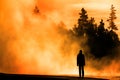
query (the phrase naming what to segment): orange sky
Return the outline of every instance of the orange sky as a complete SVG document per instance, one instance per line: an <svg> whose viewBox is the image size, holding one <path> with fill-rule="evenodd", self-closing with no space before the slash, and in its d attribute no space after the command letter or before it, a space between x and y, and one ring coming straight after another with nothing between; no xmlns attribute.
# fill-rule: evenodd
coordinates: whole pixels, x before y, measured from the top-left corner
<svg viewBox="0 0 120 80"><path fill-rule="evenodd" d="M28 1L30 0L23 1L25 0L17 1L13 0L9 1L10 0L4 0L6 1L1 1L1 6L0 8L4 8L4 12L8 13L7 12L7 9L9 13L12 13L8 10L11 10L17 13L17 14L15 15L20 16L18 13L19 10L16 9L20 9L24 11L24 13L29 11L33 9L35 4L36 5L39 7L41 14L45 15L51 18L56 22L62 21L66 23L66 25L71 26L71 27L78 22L77 21L77 20L79 16L78 17L78 13L79 13L81 8L83 7L87 10L90 17L96 17L94 18L98 21L97 22L101 21L98 19L104 18L106 22L106 18L108 18L110 11L111 4L114 4L116 10L117 10L116 14L117 12L117 17L118 17L116 21L117 21L116 24L119 25L119 22L120 20L118 16L120 15L119 12L120 12L119 7L120 9L119 3L120 1L118 0L102 0L98 1L94 0L66 0L67 1L63 0L43 0L45 1L37 0L32 0ZM5 2L6 5L4 5ZM6 9L5 7L6 6ZM2 13L1 14L2 16Z"/></svg>
<svg viewBox="0 0 120 80"><path fill-rule="evenodd" d="M119 27L120 23L120 17L119 19L120 13L119 15L120 11L120 4L119 6L120 1L118 0L98 0L100 1L94 0L73 0L75 1L71 0L55 0L49 1L51 0L47 0L40 2L42 1L38 0L38 3L37 3L39 7L43 13L49 12L48 14L50 15L51 12L51 16L49 16L56 20L57 22L61 21L66 22L64 23L68 26L66 27L73 27L75 23L76 25L77 21L77 20L79 17L78 13L79 13L81 8L83 7L88 11L89 17L95 17L97 23L101 20L99 19L104 19L105 23L106 21L109 16L111 4L113 4L115 6L117 17L118 17L116 21L116 25L118 25ZM106 24L108 25L107 22Z"/></svg>

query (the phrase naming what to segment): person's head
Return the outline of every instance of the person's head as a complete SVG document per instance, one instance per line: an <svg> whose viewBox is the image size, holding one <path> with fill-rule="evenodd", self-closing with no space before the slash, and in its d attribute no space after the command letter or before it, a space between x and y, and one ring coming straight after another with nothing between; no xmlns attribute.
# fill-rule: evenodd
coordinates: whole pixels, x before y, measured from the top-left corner
<svg viewBox="0 0 120 80"><path fill-rule="evenodd" d="M80 50L79 53L82 54L82 50Z"/></svg>

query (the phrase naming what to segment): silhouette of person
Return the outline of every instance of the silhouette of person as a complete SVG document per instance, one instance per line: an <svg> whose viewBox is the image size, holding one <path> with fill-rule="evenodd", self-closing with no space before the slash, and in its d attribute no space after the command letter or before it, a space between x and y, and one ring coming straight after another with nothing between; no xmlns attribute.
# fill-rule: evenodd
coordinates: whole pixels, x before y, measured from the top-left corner
<svg viewBox="0 0 120 80"><path fill-rule="evenodd" d="M84 71L85 61L85 57L83 53L82 55L82 50L80 50L77 56L77 65L79 68L79 76L81 79L81 75L83 79L84 77ZM82 76L81 74L82 71Z"/></svg>

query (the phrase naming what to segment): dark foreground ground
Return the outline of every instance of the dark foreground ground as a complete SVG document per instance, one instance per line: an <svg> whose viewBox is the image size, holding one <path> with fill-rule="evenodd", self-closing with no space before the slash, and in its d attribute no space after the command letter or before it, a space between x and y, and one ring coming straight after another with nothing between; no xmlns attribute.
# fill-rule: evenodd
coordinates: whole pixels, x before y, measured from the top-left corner
<svg viewBox="0 0 120 80"><path fill-rule="evenodd" d="M34 75L20 74L8 74L0 73L0 80L108 80L110 79L100 78L86 77L83 79L79 79L78 77L68 76L54 76L50 75L52 76L48 75L50 76L46 75ZM114 80L115 80L115 79L114 78ZM119 80L119 79L118 78L118 80Z"/></svg>

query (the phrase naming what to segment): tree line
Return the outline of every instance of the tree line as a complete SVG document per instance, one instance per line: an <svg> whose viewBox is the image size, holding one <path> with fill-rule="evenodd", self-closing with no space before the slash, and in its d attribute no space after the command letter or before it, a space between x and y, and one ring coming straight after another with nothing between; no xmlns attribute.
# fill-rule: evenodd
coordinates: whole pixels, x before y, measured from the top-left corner
<svg viewBox="0 0 120 80"><path fill-rule="evenodd" d="M109 26L107 27L105 27L105 24L102 18L100 22L98 23L100 24L96 24L95 22L95 19L93 17L89 18L87 12L84 8L82 8L80 14L79 12L79 17L77 25L74 26L70 31L74 37L79 38L77 39L81 39L81 37L83 38L87 38L87 41L83 44L87 44L90 50L90 52L93 56L97 58L101 58L105 56L111 56L113 57L115 53L115 49L120 46L120 43L118 35L116 32L118 29L118 28L115 23L116 18L117 19L116 15L116 11L114 6L112 5L111 4L111 9L110 9L111 11L108 19L107 20L109 24Z"/></svg>

